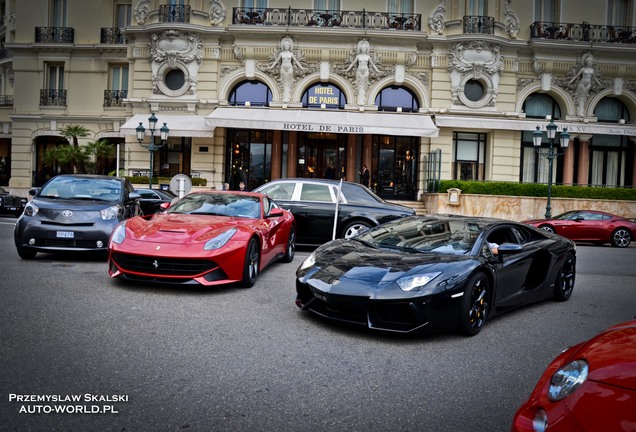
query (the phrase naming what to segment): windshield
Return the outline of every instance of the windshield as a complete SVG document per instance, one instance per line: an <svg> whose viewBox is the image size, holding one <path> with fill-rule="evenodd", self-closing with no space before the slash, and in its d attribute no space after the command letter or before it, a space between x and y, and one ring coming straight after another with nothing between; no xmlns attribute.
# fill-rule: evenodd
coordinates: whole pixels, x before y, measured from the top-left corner
<svg viewBox="0 0 636 432"><path fill-rule="evenodd" d="M260 200L257 196L248 196L239 194L225 193L192 193L184 197L168 209L168 213L202 214L251 218L260 218L261 213Z"/></svg>
<svg viewBox="0 0 636 432"><path fill-rule="evenodd" d="M483 228L475 221L429 218L406 218L397 221L385 224L367 231L355 237L356 240L363 241L377 247L413 252L433 252L455 254L469 254L476 240Z"/></svg>
<svg viewBox="0 0 636 432"><path fill-rule="evenodd" d="M39 192L39 196L47 198L74 199L79 199L105 201L119 201L122 195L121 182L115 178L111 179L60 176L53 179L44 186Z"/></svg>
<svg viewBox="0 0 636 432"><path fill-rule="evenodd" d="M577 211L571 211L555 216L554 219L563 220L572 220L576 218L579 214L579 212Z"/></svg>

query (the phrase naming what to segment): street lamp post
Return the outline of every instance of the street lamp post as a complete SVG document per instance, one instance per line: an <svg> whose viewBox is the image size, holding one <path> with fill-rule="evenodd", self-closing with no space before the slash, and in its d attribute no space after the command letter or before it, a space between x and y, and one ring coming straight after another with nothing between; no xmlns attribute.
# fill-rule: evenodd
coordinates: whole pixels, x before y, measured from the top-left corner
<svg viewBox="0 0 636 432"><path fill-rule="evenodd" d="M543 134L538 125L533 133L533 143L535 148L539 154L548 160L548 183L547 202L545 216L546 220L551 218L551 190L553 179L553 163L555 158L564 153L555 152L554 143L557 129L557 125L551 119L550 122L546 127L547 133L547 137L549 140L549 148L548 152L541 152L540 149L543 138ZM568 148L570 136L565 127L564 127L560 135L560 146L564 149Z"/></svg>
<svg viewBox="0 0 636 432"><path fill-rule="evenodd" d="M158 120L154 113L152 113L148 120L151 139L149 144L142 144L145 137L145 129L141 121L136 129L136 135L140 145L145 149L149 150L150 154L149 188L152 189L152 179L154 167L154 153L163 147L168 138L169 130L165 122L160 129L160 144L155 144L155 134L157 122Z"/></svg>

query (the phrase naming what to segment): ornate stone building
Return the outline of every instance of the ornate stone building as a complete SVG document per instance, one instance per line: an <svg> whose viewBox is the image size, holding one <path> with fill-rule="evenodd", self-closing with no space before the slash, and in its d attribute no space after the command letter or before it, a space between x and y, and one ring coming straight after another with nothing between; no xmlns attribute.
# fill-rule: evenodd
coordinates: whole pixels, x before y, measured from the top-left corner
<svg viewBox="0 0 636 432"><path fill-rule="evenodd" d="M570 146L553 164L555 183L633 187L636 182L634 141L636 134L636 9L632 0L602 0L582 8L577 0L539 0L532 2L493 0L371 1L302 1L292 4L275 1L161 0L35 0L29 1L3 0L0 61L0 182L20 191L42 183L61 169L43 163L44 150L65 143L59 130L69 125L82 125L92 133L82 143L103 139L118 144L110 169L128 175L147 173L150 154L135 136L140 122L147 133L142 144L158 139L159 130L150 138L148 119L155 112L159 126L167 125L170 137L154 155L155 175L173 176L178 173L207 178L209 187L246 180L251 188L279 177L335 177L358 181L362 164L370 168L372 189L385 198L418 200L435 178L493 181L548 182L548 162L533 145L532 132L545 129L550 119L570 133Z"/></svg>

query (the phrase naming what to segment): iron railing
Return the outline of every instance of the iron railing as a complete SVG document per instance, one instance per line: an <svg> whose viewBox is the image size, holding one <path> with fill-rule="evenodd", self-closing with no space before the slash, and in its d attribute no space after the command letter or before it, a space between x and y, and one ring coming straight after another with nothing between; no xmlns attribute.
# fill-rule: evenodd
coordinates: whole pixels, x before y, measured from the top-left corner
<svg viewBox="0 0 636 432"><path fill-rule="evenodd" d="M67 90L49 89L40 89L40 106L66 106L67 94Z"/></svg>
<svg viewBox="0 0 636 432"><path fill-rule="evenodd" d="M191 7L188 5L161 5L159 11L159 21L163 23L167 22L188 23L190 22L190 17Z"/></svg>
<svg viewBox="0 0 636 432"><path fill-rule="evenodd" d="M574 41L636 44L636 28L623 26L594 25L586 22L580 23L564 23L542 22L537 21L531 24L530 28L531 32L531 39L569 40Z"/></svg>
<svg viewBox="0 0 636 432"><path fill-rule="evenodd" d="M346 28L386 29L413 31L421 31L421 14L406 14L382 12L360 11L342 11L307 9L295 9L289 8L267 8L263 9L249 8L233 8L232 24L245 25L287 26L294 27L322 27L331 28L335 27Z"/></svg>
<svg viewBox="0 0 636 432"><path fill-rule="evenodd" d="M128 90L104 90L104 100L103 107L120 107L124 106L123 99L127 98Z"/></svg>
<svg viewBox="0 0 636 432"><path fill-rule="evenodd" d="M13 107L14 103L14 96L11 96L3 95L1 96L0 97L0 107Z"/></svg>
<svg viewBox="0 0 636 432"><path fill-rule="evenodd" d="M122 29L118 28L101 28L100 37L100 43L105 44L127 44L128 40L122 33Z"/></svg>
<svg viewBox="0 0 636 432"><path fill-rule="evenodd" d="M35 27L35 43L74 43L74 28L66 27Z"/></svg>
<svg viewBox="0 0 636 432"><path fill-rule="evenodd" d="M494 34L495 22L494 17L482 16L463 16L463 33L468 34Z"/></svg>

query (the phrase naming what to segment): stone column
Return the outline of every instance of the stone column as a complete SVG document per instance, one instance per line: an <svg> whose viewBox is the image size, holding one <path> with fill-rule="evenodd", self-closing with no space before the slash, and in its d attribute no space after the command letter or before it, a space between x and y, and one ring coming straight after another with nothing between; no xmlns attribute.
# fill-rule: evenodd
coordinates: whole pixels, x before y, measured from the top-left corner
<svg viewBox="0 0 636 432"><path fill-rule="evenodd" d="M288 137L289 140L288 145L287 170L287 178L292 178L297 176L296 169L297 171L297 154L298 136L298 132L290 131Z"/></svg>
<svg viewBox="0 0 636 432"><path fill-rule="evenodd" d="M578 185L588 185L589 179L589 162L590 158L589 153L589 141L592 137L592 135L584 135L580 134L582 135L578 135L579 143L579 155L578 159L577 182Z"/></svg>
<svg viewBox="0 0 636 432"><path fill-rule="evenodd" d="M358 182L358 177L356 171L356 134L349 134L347 139L345 176L346 181L354 182Z"/></svg>
<svg viewBox="0 0 636 432"><path fill-rule="evenodd" d="M634 158L632 173L632 186L636 186L636 158ZM630 136L629 139L631 141L632 145L636 146L636 136Z"/></svg>
<svg viewBox="0 0 636 432"><path fill-rule="evenodd" d="M272 154L271 157L271 176L270 180L273 180L281 178L282 162L282 130L274 130L273 133Z"/></svg>

